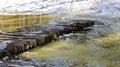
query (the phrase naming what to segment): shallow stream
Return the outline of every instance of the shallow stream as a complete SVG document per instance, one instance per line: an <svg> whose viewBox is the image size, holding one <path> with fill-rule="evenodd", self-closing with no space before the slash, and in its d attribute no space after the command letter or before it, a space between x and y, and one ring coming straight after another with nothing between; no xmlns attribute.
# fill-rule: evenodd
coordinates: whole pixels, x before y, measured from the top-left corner
<svg viewBox="0 0 120 67"><path fill-rule="evenodd" d="M52 67L120 67L120 30L119 32L120 26L119 28L120 22L119 18L117 21L115 18L104 18L96 19L100 17L79 17L79 19L88 19L100 21L99 23L89 28L93 30L86 31L82 31L75 33L67 34L61 39L45 45L46 46L38 47L33 49L23 53L24 54L18 55L20 56L29 58L33 58L41 60L46 62L50 64L51 64Z"/></svg>

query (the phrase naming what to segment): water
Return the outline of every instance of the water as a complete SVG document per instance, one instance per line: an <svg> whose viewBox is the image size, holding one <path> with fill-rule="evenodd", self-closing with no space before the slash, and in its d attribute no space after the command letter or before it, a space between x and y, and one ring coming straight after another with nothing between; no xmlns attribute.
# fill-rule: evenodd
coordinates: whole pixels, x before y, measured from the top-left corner
<svg viewBox="0 0 120 67"><path fill-rule="evenodd" d="M46 23L50 20L54 18L56 18L60 17L60 16L53 14L48 14L50 15L46 14L41 15L43 14L35 14L21 15L17 14L19 15L15 14L17 15L0 15L0 30L3 32L14 31L19 28L26 26L31 26L33 24L42 23L40 24Z"/></svg>
<svg viewBox="0 0 120 67"><path fill-rule="evenodd" d="M74 19L83 19L96 20L100 22L98 23L92 27L89 28L93 29L88 31L83 31L66 35L61 39L45 45L41 47L38 47L23 53L23 54L18 55L21 57L34 58L39 60L44 61L49 64L53 67L120 67L120 30L119 32L120 27L120 23L119 17L105 16L107 17L89 15L85 16L87 15L76 16L75 18L72 14L72 18L67 16L63 17L62 18L60 21L64 21ZM1 18L0 25L1 30L8 31L12 31L17 29L18 28L29 25L37 23L46 22L50 20L51 18L51 16L42 16L44 17L36 16L30 16L26 15L28 16L0 16ZM21 19L22 18L24 19ZM41 19L43 20L40 20Z"/></svg>
<svg viewBox="0 0 120 67"><path fill-rule="evenodd" d="M83 31L66 35L61 39L57 41L44 45L46 46L38 47L33 49L23 53L24 54L18 55L20 56L30 58L34 58L45 61L50 64L53 66L51 67L120 67L120 34L119 29L120 29L119 25L120 20L116 21L116 19L111 18L105 19L107 18L102 18L102 19L99 17L89 17L89 18L85 16L86 17L79 17L79 19L87 19L96 20L96 18L97 18L98 21L101 20L100 23L96 24L95 26L91 27L92 30L87 31Z"/></svg>

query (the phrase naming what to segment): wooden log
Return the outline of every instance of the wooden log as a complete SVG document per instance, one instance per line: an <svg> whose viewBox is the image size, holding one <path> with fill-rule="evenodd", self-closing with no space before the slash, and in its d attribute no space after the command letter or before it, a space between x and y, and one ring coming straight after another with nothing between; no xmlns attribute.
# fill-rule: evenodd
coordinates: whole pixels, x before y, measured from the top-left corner
<svg viewBox="0 0 120 67"><path fill-rule="evenodd" d="M18 54L25 51L38 46L42 46L53 41L53 40L57 40L59 37L59 36L70 33L78 31L84 30L84 28L94 25L95 21L91 21L85 20L84 21L78 20L72 20L74 21L70 21L70 23L67 22L63 22L59 24L54 25L50 26L52 25L41 26L37 26L37 28L33 28L36 29L38 29L33 31L33 29L32 30L31 30L26 27L28 29L25 29L25 28L21 30L19 29L21 31L16 31L3 34L0 35L0 40L2 41L7 40L11 40L11 42L7 44L6 48L5 48L2 50L0 50L0 57L2 57L9 54L14 55Z"/></svg>

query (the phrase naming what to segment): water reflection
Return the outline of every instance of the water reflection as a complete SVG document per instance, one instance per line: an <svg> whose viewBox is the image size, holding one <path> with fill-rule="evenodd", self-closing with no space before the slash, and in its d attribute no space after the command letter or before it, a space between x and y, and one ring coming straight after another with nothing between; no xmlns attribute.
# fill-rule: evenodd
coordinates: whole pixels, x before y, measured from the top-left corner
<svg viewBox="0 0 120 67"><path fill-rule="evenodd" d="M12 31L16 31L15 30L24 26L32 26L30 25L35 24L40 23L38 24L42 23L40 24L46 23L50 20L54 18L57 18L61 16L59 14L59 16L55 14L48 14L50 15L46 14L41 15L43 14L37 14L33 15L35 14L31 14L29 15L0 15L0 30L4 32Z"/></svg>

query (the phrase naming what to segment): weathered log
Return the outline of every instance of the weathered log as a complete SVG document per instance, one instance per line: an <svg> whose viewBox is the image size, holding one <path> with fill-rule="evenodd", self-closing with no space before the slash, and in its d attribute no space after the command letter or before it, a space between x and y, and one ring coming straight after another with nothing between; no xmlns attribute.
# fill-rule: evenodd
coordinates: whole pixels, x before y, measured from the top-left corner
<svg viewBox="0 0 120 67"><path fill-rule="evenodd" d="M72 20L74 21L70 21L70 23L63 22L59 24L54 25L50 26L52 25L40 26L36 26L38 27L34 29L38 29L33 31L33 29L31 30L27 28L29 27L25 27L28 29L24 29L26 28L20 30L20 28L18 31L12 32L7 33L3 34L0 35L0 41L8 41L10 40L11 42L5 44L7 45L4 49L0 50L0 57L2 57L8 55L8 54L15 55L30 49L38 46L41 46L48 43L53 42L51 41L56 40L60 37L59 36L70 33L78 31L84 30L84 28L94 25L95 21L84 20L80 21L82 20Z"/></svg>

